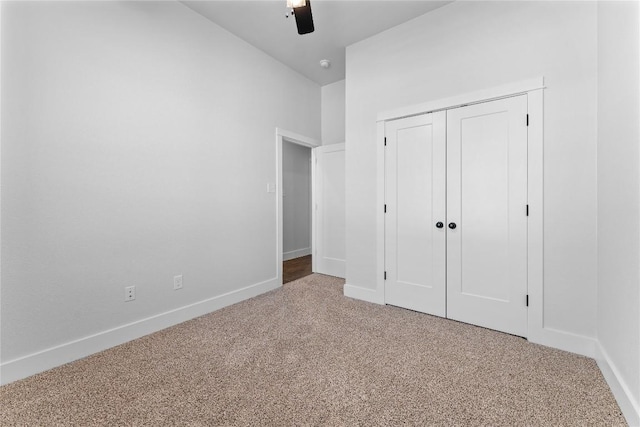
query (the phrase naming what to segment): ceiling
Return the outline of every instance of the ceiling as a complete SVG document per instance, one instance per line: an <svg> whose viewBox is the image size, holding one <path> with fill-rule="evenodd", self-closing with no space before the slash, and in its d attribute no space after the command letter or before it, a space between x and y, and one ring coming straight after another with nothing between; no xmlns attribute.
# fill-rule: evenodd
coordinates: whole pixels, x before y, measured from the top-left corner
<svg viewBox="0 0 640 427"><path fill-rule="evenodd" d="M345 78L345 47L449 3L451 1L412 0L408 1L352 0L313 0L311 4L315 27L315 32L298 36L294 17L286 18L287 9L285 0L239 1L194 0L181 2L188 7L312 80L321 85L329 84ZM319 62L323 59L331 60L331 66L327 69L320 67Z"/></svg>

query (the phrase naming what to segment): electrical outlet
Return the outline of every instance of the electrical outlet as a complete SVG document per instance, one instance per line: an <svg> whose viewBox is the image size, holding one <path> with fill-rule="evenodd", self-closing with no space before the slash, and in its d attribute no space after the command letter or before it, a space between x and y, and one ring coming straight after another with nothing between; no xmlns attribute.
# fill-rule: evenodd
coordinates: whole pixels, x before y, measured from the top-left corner
<svg viewBox="0 0 640 427"><path fill-rule="evenodd" d="M177 275L179 276L174 276L174 287L173 285L174 290L177 290L182 288L183 286L183 276L181 275Z"/></svg>
<svg viewBox="0 0 640 427"><path fill-rule="evenodd" d="M135 286L127 286L129 287L125 287L125 302L135 300Z"/></svg>

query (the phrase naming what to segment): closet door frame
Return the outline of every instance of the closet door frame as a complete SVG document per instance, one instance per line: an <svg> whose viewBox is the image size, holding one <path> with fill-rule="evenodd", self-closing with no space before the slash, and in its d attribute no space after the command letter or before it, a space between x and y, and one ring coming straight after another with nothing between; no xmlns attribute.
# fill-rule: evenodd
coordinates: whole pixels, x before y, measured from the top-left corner
<svg viewBox="0 0 640 427"><path fill-rule="evenodd" d="M377 196L377 246L376 273L377 279L376 288L366 300L385 305L384 295L385 285L384 273L385 263L385 219L384 215L385 191L385 158L384 154L385 122L391 120L448 109L520 95L527 94L528 124L528 195L529 215L527 228L528 238L528 271L527 275L528 291L527 339L532 342L541 343L561 348L568 344L571 349L580 344L577 338L575 343L562 344L556 332L544 327L543 272L543 129L543 107L544 77L513 83L502 86L380 113L377 119L377 136L376 140L377 160L377 174L376 178ZM561 339L566 340L564 333Z"/></svg>

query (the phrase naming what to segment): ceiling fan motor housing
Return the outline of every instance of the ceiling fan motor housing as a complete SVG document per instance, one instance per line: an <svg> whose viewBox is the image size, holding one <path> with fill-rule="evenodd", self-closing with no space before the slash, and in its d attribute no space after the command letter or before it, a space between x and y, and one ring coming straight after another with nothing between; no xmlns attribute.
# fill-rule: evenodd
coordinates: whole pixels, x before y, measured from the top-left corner
<svg viewBox="0 0 640 427"><path fill-rule="evenodd" d="M307 0L304 6L294 8L294 14L296 22L298 33L301 35L310 33L315 30L311 9L310 0Z"/></svg>

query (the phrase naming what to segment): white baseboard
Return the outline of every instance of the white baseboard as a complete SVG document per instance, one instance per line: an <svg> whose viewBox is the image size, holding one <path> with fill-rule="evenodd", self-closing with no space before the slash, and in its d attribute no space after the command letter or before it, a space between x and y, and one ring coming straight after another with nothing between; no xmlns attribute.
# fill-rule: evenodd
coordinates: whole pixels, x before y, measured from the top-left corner
<svg viewBox="0 0 640 427"><path fill-rule="evenodd" d="M280 287L282 282L276 278L268 280L227 293L172 310L82 338L15 359L0 364L0 385L4 385L73 361L161 330L234 304Z"/></svg>
<svg viewBox="0 0 640 427"><path fill-rule="evenodd" d="M527 338L530 342L558 349L588 357L593 359L597 354L596 349L598 344L597 339L549 328L544 328L534 331L529 329L529 335Z"/></svg>
<svg viewBox="0 0 640 427"><path fill-rule="evenodd" d="M304 256L311 255L311 248L309 247L310 248L305 248L292 251L284 252L283 255L283 261L285 261L297 258Z"/></svg>
<svg viewBox="0 0 640 427"><path fill-rule="evenodd" d="M598 354L595 358L600 369L629 425L632 427L636 427L640 426L640 403L635 400L629 387L624 380L606 352L599 343L597 349Z"/></svg>
<svg viewBox="0 0 640 427"><path fill-rule="evenodd" d="M384 304L384 298L381 297L376 290L354 286L353 285L345 284L343 288L343 292L344 296L373 303L378 304Z"/></svg>

